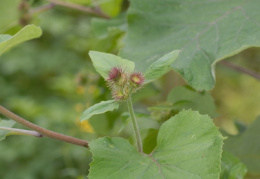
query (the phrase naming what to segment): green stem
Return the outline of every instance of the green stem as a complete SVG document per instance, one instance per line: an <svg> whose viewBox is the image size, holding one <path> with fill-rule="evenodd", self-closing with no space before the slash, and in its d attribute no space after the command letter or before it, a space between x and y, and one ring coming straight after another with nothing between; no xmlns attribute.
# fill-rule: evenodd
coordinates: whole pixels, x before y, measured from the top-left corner
<svg viewBox="0 0 260 179"><path fill-rule="evenodd" d="M128 108L131 118L132 122L135 135L136 140L137 148L140 153L143 153L142 141L138 126L137 122L133 108L131 97L131 95L127 101Z"/></svg>

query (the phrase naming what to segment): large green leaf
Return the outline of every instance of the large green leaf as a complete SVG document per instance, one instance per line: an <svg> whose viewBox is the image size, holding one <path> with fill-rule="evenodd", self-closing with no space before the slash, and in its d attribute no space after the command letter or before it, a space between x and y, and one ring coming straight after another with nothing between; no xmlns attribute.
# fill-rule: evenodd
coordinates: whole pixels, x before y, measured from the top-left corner
<svg viewBox="0 0 260 179"><path fill-rule="evenodd" d="M199 111L202 114L207 114L211 116L211 117L215 117L217 116L215 102L214 104L214 100L210 94L206 92L198 92L188 87L184 86L180 86L173 88L170 92L168 96L167 101L173 104L173 106L177 109L190 109Z"/></svg>
<svg viewBox="0 0 260 179"><path fill-rule="evenodd" d="M89 177L91 179L122 179L120 178L129 179L153 179L174 179L218 179L220 171L220 162L223 140L221 135L209 117L192 111L183 111L165 122L160 129L157 140L157 146L153 152L149 155L138 153L136 149L126 140L121 138L101 138L90 142L90 149L93 154L93 163L92 161Z"/></svg>
<svg viewBox="0 0 260 179"><path fill-rule="evenodd" d="M173 68L179 72L191 86L199 90L203 89L208 90L213 88L215 80L214 69L214 64L218 61L238 53L247 48L254 46L260 46L260 13L259 9L260 5L260 0L231 0L227 1L221 0L217 1L197 0L196 1L188 0L131 0L130 7L128 14L128 31L124 47L121 52L122 57L133 60L136 64L138 70L144 72L149 65L164 54L176 49L182 49L181 53L173 65Z"/></svg>
<svg viewBox="0 0 260 179"><path fill-rule="evenodd" d="M120 68L126 69L130 72L132 72L134 70L135 66L135 64L131 61L124 59L123 59L118 56L111 54L100 52L94 51L90 51L89 54L93 63L94 67L99 74L105 79L109 78L108 77L109 71L114 67L122 67Z"/></svg>
<svg viewBox="0 0 260 179"><path fill-rule="evenodd" d="M251 126L249 126L246 130L246 131L239 135L235 136L229 136L227 140L225 140L224 149L228 151L238 157L242 162L246 164L247 167L250 174L258 176L259 179L260 175L260 143L259 139L260 133L260 117L258 117Z"/></svg>
<svg viewBox="0 0 260 179"><path fill-rule="evenodd" d="M39 37L40 35L41 37L42 32L40 28L34 25L27 25L13 36L9 35L0 35L0 55L1 55L6 51L12 47L22 42Z"/></svg>
<svg viewBox="0 0 260 179"><path fill-rule="evenodd" d="M15 123L15 121L11 120L1 120L0 118L0 127L13 127ZM0 141L4 139L5 139L6 135L10 132L5 130L0 130Z"/></svg>
<svg viewBox="0 0 260 179"><path fill-rule="evenodd" d="M94 115L99 114L106 113L104 112L112 111L116 109L118 109L119 105L119 102L118 102L114 100L111 100L107 101L103 101L94 105L90 107L86 110L83 113L80 118L81 121L87 120Z"/></svg>

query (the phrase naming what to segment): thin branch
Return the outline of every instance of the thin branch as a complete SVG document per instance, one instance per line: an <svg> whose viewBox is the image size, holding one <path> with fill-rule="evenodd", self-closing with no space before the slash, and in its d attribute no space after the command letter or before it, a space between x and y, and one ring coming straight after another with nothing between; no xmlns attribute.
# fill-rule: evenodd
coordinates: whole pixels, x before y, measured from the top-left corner
<svg viewBox="0 0 260 179"><path fill-rule="evenodd" d="M88 142L84 140L65 135L48 130L32 123L28 121L13 113L7 109L0 105L0 113L4 115L9 118L10 118L23 125L29 128L38 132L44 136L45 136L58 140L69 143L85 147L88 147Z"/></svg>
<svg viewBox="0 0 260 179"><path fill-rule="evenodd" d="M106 14L104 13L98 8L97 7L93 8L88 7L79 5L77 4L67 2L58 0L46 0L52 3L53 4L66 7L78 10L89 13L90 14L100 17L107 19L111 18Z"/></svg>
<svg viewBox="0 0 260 179"><path fill-rule="evenodd" d="M36 137L43 137L43 135L38 132L34 131L19 129L15 128L3 127L0 126L0 130L2 130L11 131L13 135L14 134L23 135L28 135Z"/></svg>
<svg viewBox="0 0 260 179"><path fill-rule="evenodd" d="M45 5L29 10L31 11L29 13L30 15L40 13L46 11L55 7L55 4L54 3L50 3Z"/></svg>
<svg viewBox="0 0 260 179"><path fill-rule="evenodd" d="M258 80L260 80L260 74L256 72L251 70L237 65L233 63L229 62L225 60L224 60L220 62L222 64L237 71L244 73Z"/></svg>

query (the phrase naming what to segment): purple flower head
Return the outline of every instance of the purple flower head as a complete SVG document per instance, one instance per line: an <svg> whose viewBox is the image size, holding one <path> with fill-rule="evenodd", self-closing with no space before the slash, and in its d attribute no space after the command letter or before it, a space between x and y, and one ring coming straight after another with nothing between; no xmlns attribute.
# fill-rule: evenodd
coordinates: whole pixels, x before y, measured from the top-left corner
<svg viewBox="0 0 260 179"><path fill-rule="evenodd" d="M140 72L135 72L131 74L130 78L131 82L135 84L135 85L139 87L143 85L145 79L142 73Z"/></svg>
<svg viewBox="0 0 260 179"><path fill-rule="evenodd" d="M108 78L107 80L110 81L114 81L114 82L118 81L118 79L122 76L123 72L123 69L118 67L114 67L109 71Z"/></svg>

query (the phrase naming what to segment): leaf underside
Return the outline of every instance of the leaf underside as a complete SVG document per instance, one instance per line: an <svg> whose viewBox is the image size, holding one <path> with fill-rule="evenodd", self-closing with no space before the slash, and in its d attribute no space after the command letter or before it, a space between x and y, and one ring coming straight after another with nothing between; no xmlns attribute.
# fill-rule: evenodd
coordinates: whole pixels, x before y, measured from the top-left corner
<svg viewBox="0 0 260 179"><path fill-rule="evenodd" d="M149 65L163 55L173 50L180 49L182 50L179 56L172 66L176 70L180 73L191 86L198 90L209 90L213 88L215 82L214 67L216 62L236 54L245 49L251 47L260 46L260 0L231 0L227 1L223 0L216 1L200 0L193 1L189 0L170 0L166 1L156 0L131 0L130 7L128 14L128 29L125 45L120 54L122 57L133 60L136 64L138 70L144 72Z"/></svg>

